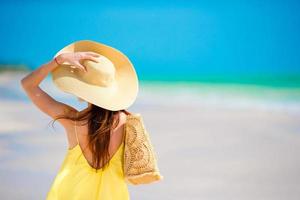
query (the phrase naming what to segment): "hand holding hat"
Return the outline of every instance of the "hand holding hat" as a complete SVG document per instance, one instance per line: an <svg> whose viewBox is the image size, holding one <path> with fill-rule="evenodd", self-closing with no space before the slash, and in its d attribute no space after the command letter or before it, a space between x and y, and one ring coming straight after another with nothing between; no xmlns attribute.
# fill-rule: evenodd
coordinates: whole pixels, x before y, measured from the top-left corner
<svg viewBox="0 0 300 200"><path fill-rule="evenodd" d="M128 108L136 100L139 88L138 77L133 65L127 56L120 51L112 47L95 41L87 40L79 40L81 41L76 41L64 47L56 53L54 57L57 58L58 66L51 72L53 81L56 86L63 91L74 95L90 103L109 110L115 111ZM71 67L65 65L72 65L81 69L87 69L87 71L69 69ZM79 62L85 60L81 63Z"/></svg>
<svg viewBox="0 0 300 200"><path fill-rule="evenodd" d="M101 55L94 52L66 52L68 53L63 53L54 58L56 59L55 60L58 65L62 65L62 64L66 65L70 65L71 68L78 68L86 72L87 72L87 68L79 62L82 60L89 60L94 62L98 62L97 57L98 59Z"/></svg>

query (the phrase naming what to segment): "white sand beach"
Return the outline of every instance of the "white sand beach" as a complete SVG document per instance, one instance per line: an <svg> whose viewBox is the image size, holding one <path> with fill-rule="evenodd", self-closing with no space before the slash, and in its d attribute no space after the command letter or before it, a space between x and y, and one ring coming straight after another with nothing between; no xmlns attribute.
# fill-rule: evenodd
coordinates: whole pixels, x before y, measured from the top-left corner
<svg viewBox="0 0 300 200"><path fill-rule="evenodd" d="M131 200L236 200L298 200L300 195L300 111L299 90L263 89L247 87L204 86L200 87L183 84L175 85L142 83L140 87L139 95L136 101L128 111L141 113L158 156L158 165L164 180L149 185L129 186ZM52 119L44 114L27 99L19 84L20 78L25 75L21 73L1 73L0 78L0 178L0 199L21 200L37 200L44 199L66 153L67 143L63 128L56 122L54 130L49 123ZM47 79L42 84L42 88L57 99L81 109L86 105L78 103L75 98L61 92Z"/></svg>

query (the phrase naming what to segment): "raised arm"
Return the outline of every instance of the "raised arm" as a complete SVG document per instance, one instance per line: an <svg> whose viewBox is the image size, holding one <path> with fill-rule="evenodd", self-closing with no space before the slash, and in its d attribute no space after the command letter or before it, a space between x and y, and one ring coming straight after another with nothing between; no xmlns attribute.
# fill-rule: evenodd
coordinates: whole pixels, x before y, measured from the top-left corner
<svg viewBox="0 0 300 200"><path fill-rule="evenodd" d="M53 119L59 115L70 111L78 112L75 108L58 101L54 99L39 87L39 85L42 81L48 74L62 63L67 63L84 71L87 69L82 65L78 62L82 59L88 59L96 62L95 57L99 54L95 54L91 52L77 52L75 53L68 53L62 54L53 59L47 63L42 65L38 68L26 76L21 80L21 84L26 93L32 102L42 111L48 115ZM65 127L67 120L63 119L58 119L59 122Z"/></svg>

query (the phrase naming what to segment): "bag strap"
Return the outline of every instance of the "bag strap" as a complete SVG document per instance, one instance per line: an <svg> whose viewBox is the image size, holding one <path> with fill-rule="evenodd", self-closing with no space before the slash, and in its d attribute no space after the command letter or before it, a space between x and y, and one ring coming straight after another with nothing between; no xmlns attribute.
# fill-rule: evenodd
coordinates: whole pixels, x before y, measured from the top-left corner
<svg viewBox="0 0 300 200"><path fill-rule="evenodd" d="M75 132L77 143L79 146L78 134L77 133L76 124L77 120L75 120ZM77 115L79 113L76 113L76 117Z"/></svg>

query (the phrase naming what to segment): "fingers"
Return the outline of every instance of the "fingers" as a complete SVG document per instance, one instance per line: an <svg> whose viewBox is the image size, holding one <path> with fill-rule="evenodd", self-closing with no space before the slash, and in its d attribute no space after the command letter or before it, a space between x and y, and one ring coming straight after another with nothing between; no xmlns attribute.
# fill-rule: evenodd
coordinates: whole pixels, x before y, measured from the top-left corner
<svg viewBox="0 0 300 200"><path fill-rule="evenodd" d="M98 60L101 55L97 53L90 51L86 51L88 52L77 52L72 55L73 57L72 61L75 67L76 67L85 72L87 72L87 68L79 62L81 61L79 60L89 60L97 63L100 61Z"/></svg>
<svg viewBox="0 0 300 200"><path fill-rule="evenodd" d="M77 52L73 54L73 56L74 60L78 60L83 59L81 58L85 55L80 52Z"/></svg>
<svg viewBox="0 0 300 200"><path fill-rule="evenodd" d="M96 57L90 56L86 56L82 59L90 60L94 62L99 62L99 61Z"/></svg>
<svg viewBox="0 0 300 200"><path fill-rule="evenodd" d="M87 72L87 70L85 66L83 65L78 61L77 63L76 61L76 64L79 68L85 72Z"/></svg>
<svg viewBox="0 0 300 200"><path fill-rule="evenodd" d="M96 57L100 57L101 55L97 53L90 51L84 53L87 55Z"/></svg>

